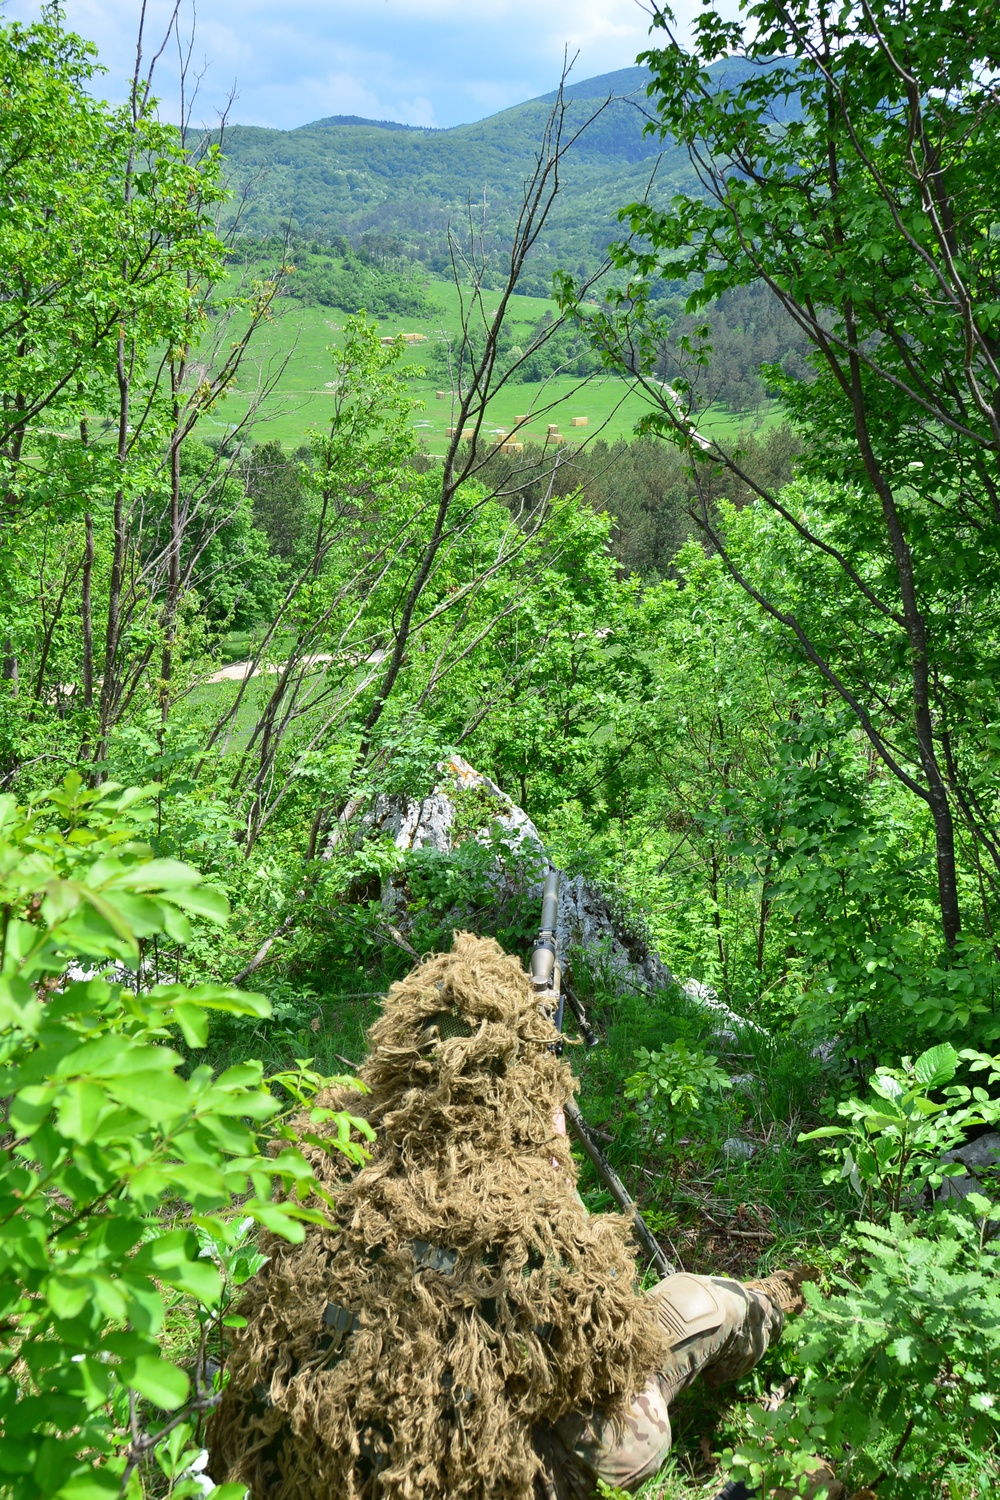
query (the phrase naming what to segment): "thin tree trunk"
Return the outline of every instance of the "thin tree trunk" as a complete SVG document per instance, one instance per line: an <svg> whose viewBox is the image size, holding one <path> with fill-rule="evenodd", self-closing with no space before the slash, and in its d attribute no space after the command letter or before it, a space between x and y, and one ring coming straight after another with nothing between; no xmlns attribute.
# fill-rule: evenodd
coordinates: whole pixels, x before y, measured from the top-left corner
<svg viewBox="0 0 1000 1500"><path fill-rule="evenodd" d="M126 526L126 498L124 489L120 484L114 494L112 560L105 639L103 674L99 706L99 722L95 753L96 760L104 759L107 752L119 694L118 667L121 609L127 543ZM123 471L128 453L128 429L130 409L131 372L127 362L125 334L123 328L118 335L117 374L119 390L119 413L116 456Z"/></svg>
<svg viewBox="0 0 1000 1500"><path fill-rule="evenodd" d="M768 886L765 878L762 883L756 939L756 968L759 976L763 976L766 931L771 907L771 899L767 893Z"/></svg>
<svg viewBox="0 0 1000 1500"><path fill-rule="evenodd" d="M44 690L44 681L52 648L55 632L61 618L67 595L76 575L78 565L72 567L67 563L64 569L62 582L57 599L55 601L51 617L45 624L34 687L34 697L36 704L41 702ZM57 688L59 708L62 709L62 692ZM44 605L42 618L44 622Z"/></svg>
<svg viewBox="0 0 1000 1500"><path fill-rule="evenodd" d="M92 576L94 560L94 538L92 514L88 510L84 516L85 532L85 542L81 592L81 605L83 652L82 671L83 705L87 710L93 707L94 687L93 626L92 603Z"/></svg>
<svg viewBox="0 0 1000 1500"><path fill-rule="evenodd" d="M92 513L88 509L84 517L85 540L81 587L81 622L83 646L82 671L83 706L87 710L93 707L94 672L93 645L92 580L94 558L94 538ZM89 442L89 433L86 419L81 419L79 426L81 445L86 448Z"/></svg>
<svg viewBox="0 0 1000 1500"><path fill-rule="evenodd" d="M3 680L10 682L12 686L12 696L16 698L19 692L19 674L18 659L15 653L12 639L8 636L5 642L2 669Z"/></svg>
<svg viewBox="0 0 1000 1500"><path fill-rule="evenodd" d="M171 378L173 389L173 417L174 421L170 452L170 508L169 523L170 531L167 574L167 593L163 617L164 638L161 659L160 685L159 689L161 728L166 726L170 703L170 685L173 673L173 651L176 634L180 589L181 524L180 519L180 452L181 448L179 387L183 376L183 361L180 366L171 366Z"/></svg>
<svg viewBox="0 0 1000 1500"><path fill-rule="evenodd" d="M893 493L874 452L868 425L854 303L848 298L844 303L844 327L847 345L848 387L856 438L867 476L879 499L897 574L904 625L909 646L914 728L935 833L938 896L943 933L948 950L954 950L961 928L953 818L946 784L940 770L934 744L926 622L918 605L911 553ZM837 199L840 175L835 139L835 120L841 105L828 88L829 162L831 196ZM834 232L839 248L846 250L846 237L839 220L835 220Z"/></svg>
<svg viewBox="0 0 1000 1500"><path fill-rule="evenodd" d="M858 354L850 352L851 394L856 437L868 477L879 498L896 569L905 629L909 647L914 729L935 836L938 897L944 937L949 951L954 949L961 929L954 824L948 790L937 761L931 707L929 656L926 623L918 604L911 554L891 487L886 481L874 453L868 431ZM854 339L852 310L848 307L846 321L852 343Z"/></svg>
<svg viewBox="0 0 1000 1500"><path fill-rule="evenodd" d="M720 873L719 863L714 844L711 853L711 894L713 906L713 923L716 933L717 947L721 972L724 978L726 970L726 960L721 917L719 881Z"/></svg>

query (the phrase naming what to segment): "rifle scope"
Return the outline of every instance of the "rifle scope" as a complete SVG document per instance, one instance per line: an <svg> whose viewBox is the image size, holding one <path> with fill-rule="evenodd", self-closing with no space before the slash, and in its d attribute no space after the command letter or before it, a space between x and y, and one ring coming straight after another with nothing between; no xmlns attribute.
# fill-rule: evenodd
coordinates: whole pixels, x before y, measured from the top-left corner
<svg viewBox="0 0 1000 1500"><path fill-rule="evenodd" d="M533 984L536 990L548 990L552 988L556 961L556 933L558 914L560 871L556 869L550 869L544 884L542 906L541 928L532 953L530 967Z"/></svg>

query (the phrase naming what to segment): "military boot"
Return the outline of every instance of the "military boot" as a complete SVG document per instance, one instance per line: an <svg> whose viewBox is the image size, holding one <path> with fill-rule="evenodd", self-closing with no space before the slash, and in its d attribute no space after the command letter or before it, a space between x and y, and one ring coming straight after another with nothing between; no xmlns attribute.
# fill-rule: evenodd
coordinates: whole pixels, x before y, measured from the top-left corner
<svg viewBox="0 0 1000 1500"><path fill-rule="evenodd" d="M819 1281L820 1274L816 1267L798 1264L776 1272L767 1277L742 1283L747 1290L763 1293L773 1305L787 1315L801 1313L806 1305L801 1286L808 1281Z"/></svg>

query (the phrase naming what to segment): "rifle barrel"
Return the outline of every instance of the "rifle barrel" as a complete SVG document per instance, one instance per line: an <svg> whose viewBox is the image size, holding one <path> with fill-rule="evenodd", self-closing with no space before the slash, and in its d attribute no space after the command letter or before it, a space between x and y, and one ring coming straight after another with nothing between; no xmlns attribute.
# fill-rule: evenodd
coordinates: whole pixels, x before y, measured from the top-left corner
<svg viewBox="0 0 1000 1500"><path fill-rule="evenodd" d="M562 988L557 938L560 872L551 868L544 883L541 928L531 956L530 969L533 985L543 1011L554 1021L558 1032L562 1030L566 995ZM661 1276L673 1274L676 1268L670 1264L627 1190L592 1136L575 1103L571 1100L564 1105L565 1116L600 1178L620 1208L632 1218L635 1236ZM568 998L589 1046L598 1040L587 1023L583 1008L571 991ZM561 1051L561 1041L553 1045Z"/></svg>
<svg viewBox="0 0 1000 1500"><path fill-rule="evenodd" d="M532 980L536 991L546 991L553 997L551 1003L555 1006L558 1002L559 973L558 969L557 938L560 874L559 869L550 869L545 881L543 891L541 928L533 949L530 964Z"/></svg>
<svg viewBox="0 0 1000 1500"><path fill-rule="evenodd" d="M544 883L542 905L541 928L543 933L555 933L557 927L560 878L560 871L554 868L548 874Z"/></svg>
<svg viewBox="0 0 1000 1500"><path fill-rule="evenodd" d="M574 1101L568 1101L564 1107L565 1116L584 1151L620 1209L632 1217L634 1234L662 1278L676 1273L676 1267L670 1263L648 1227L635 1203L595 1140Z"/></svg>

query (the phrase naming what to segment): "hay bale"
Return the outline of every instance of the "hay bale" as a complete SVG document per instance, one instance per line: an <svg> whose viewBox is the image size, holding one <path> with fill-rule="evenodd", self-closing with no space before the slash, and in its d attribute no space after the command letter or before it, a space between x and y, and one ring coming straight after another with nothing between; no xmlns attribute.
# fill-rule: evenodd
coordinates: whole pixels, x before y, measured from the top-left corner
<svg viewBox="0 0 1000 1500"><path fill-rule="evenodd" d="M585 427L589 425L589 418L585 416L580 417L575 417L571 419L571 426L576 427Z"/></svg>
<svg viewBox="0 0 1000 1500"><path fill-rule="evenodd" d="M575 1169L566 1138L555 1131L552 1111L574 1092L572 1073L553 1051L554 1028L540 1013L523 967L493 941L457 933L452 954L428 958L392 989L370 1037L372 1053L360 1072L370 1094L332 1096L326 1103L366 1115L378 1134L371 1161L355 1174L342 1157L305 1146L337 1205L329 1228L311 1226L301 1246L264 1236L269 1262L253 1281L241 1309L249 1324L235 1339L224 1398L211 1424L211 1471L217 1482L242 1481L262 1500L512 1500L530 1500L543 1467L532 1434L589 1402L615 1408L635 1395L663 1352L661 1331L636 1287L628 1221L618 1215L588 1216L575 1191Z"/></svg>

